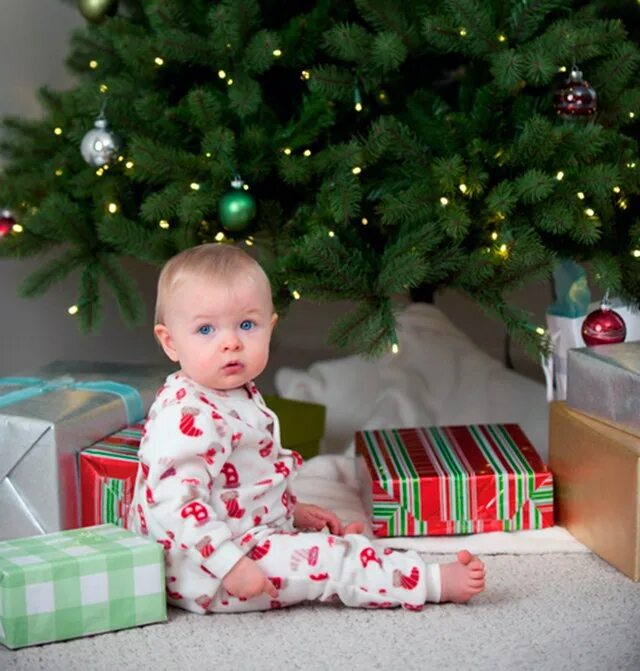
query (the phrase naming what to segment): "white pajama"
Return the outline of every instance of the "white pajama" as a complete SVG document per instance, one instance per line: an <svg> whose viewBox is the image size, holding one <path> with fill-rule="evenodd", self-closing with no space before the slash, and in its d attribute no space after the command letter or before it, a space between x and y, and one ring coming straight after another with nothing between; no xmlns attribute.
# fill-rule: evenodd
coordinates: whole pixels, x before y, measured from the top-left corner
<svg viewBox="0 0 640 671"><path fill-rule="evenodd" d="M154 538L165 547L168 602L192 612L233 612L277 608L308 600L338 600L351 607L404 607L419 610L426 600L439 601L439 566L425 564L416 553L385 550L363 535L338 536L323 532L294 531L292 513L296 500L290 490L291 481L302 461L298 454L281 447L278 420L266 406L254 384L225 392L205 389L179 373L169 375L151 407L140 446L140 461L130 513L130 529ZM228 594L220 582L244 554L254 560L280 591L276 600L264 594L244 601Z"/></svg>

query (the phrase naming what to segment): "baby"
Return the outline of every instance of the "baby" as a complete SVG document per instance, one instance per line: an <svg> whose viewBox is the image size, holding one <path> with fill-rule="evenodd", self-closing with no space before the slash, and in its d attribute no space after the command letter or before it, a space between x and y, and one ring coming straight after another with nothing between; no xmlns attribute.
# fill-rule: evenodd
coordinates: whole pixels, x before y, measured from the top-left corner
<svg viewBox="0 0 640 671"><path fill-rule="evenodd" d="M465 550L457 554L457 561L446 564L427 564L414 552L401 552L382 547L362 534L362 522L343 523L333 512L297 500L291 487L302 457L281 446L277 417L268 409L253 381L267 365L271 335L276 322L269 281L259 264L241 249L228 245L208 244L186 250L169 260L159 277L154 332L166 355L181 366L179 372L169 375L150 410L140 448L140 461L129 519L131 529L162 544L165 550L168 603L197 613L263 610L287 606L307 600L337 600L350 607L403 607L417 611L427 602L466 602L484 589L484 564Z"/></svg>

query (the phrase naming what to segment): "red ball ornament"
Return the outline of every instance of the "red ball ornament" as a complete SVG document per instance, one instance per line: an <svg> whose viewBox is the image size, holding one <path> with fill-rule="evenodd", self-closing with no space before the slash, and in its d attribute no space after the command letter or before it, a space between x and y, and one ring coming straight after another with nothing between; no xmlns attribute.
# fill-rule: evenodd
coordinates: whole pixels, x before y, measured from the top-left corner
<svg viewBox="0 0 640 671"><path fill-rule="evenodd" d="M575 66L573 66L567 82L560 88L555 93L554 107L558 115L568 119L579 117L588 117L594 115L597 110L597 95L595 90L587 81L583 79L583 73Z"/></svg>
<svg viewBox="0 0 640 671"><path fill-rule="evenodd" d="M618 313L611 309L607 303L603 301L599 309L595 310L588 315L583 322L581 331L584 342L588 346L620 343L624 341L626 336L626 326L624 320Z"/></svg>
<svg viewBox="0 0 640 671"><path fill-rule="evenodd" d="M10 210L4 210L0 212L0 238L2 238L6 235L10 233L16 220L12 216Z"/></svg>

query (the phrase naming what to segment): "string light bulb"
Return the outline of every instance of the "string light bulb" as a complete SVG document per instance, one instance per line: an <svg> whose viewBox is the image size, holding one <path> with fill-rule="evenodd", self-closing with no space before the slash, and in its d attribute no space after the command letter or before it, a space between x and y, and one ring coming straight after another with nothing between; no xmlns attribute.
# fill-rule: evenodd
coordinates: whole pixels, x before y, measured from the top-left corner
<svg viewBox="0 0 640 671"><path fill-rule="evenodd" d="M55 170L55 175L59 177L62 176L63 172L63 170L59 168Z"/></svg>
<svg viewBox="0 0 640 671"><path fill-rule="evenodd" d="M301 79L304 80L309 80L311 76L311 73L307 70L302 70L301 73Z"/></svg>
<svg viewBox="0 0 640 671"><path fill-rule="evenodd" d="M618 186L614 186L613 188L613 192L617 194L619 194L621 192L621 188Z"/></svg>
<svg viewBox="0 0 640 671"><path fill-rule="evenodd" d="M638 249L636 249L631 252L631 253L634 258L640 258L640 250ZM15 224L14 226L14 231L15 229Z"/></svg>
<svg viewBox="0 0 640 671"><path fill-rule="evenodd" d="M499 34L497 40L502 43L506 41L507 39L506 35L502 34Z"/></svg>
<svg viewBox="0 0 640 671"><path fill-rule="evenodd" d="M133 161L130 161L130 160L125 163L125 168L127 169L131 169L135 166L134 165Z"/></svg>
<svg viewBox="0 0 640 671"><path fill-rule="evenodd" d="M296 300L300 300L301 296L301 295L297 290L293 290L292 293L293 298Z"/></svg>
<svg viewBox="0 0 640 671"><path fill-rule="evenodd" d="M399 346L397 343L393 343L391 347L391 353L395 355L399 353Z"/></svg>
<svg viewBox="0 0 640 671"><path fill-rule="evenodd" d="M556 177L557 180L560 181L564 178L565 175L563 171L561 171L561 170L557 172Z"/></svg>
<svg viewBox="0 0 640 671"><path fill-rule="evenodd" d="M580 192L582 191L576 193L577 197L581 200L583 200L585 199L585 195L584 192Z"/></svg>
<svg viewBox="0 0 640 671"><path fill-rule="evenodd" d="M362 172L362 168L360 166L356 166L352 168L351 172L355 175L357 175L361 173Z"/></svg>
<svg viewBox="0 0 640 671"><path fill-rule="evenodd" d="M291 155L292 151L293 150L289 147L285 147L283 150L283 153L288 156Z"/></svg>
<svg viewBox="0 0 640 671"><path fill-rule="evenodd" d="M103 94L108 92L108 86L104 83L100 85L99 88L100 93L104 93Z"/></svg>
<svg viewBox="0 0 640 671"><path fill-rule="evenodd" d="M68 307L67 311L69 315L73 315L77 314L79 310L78 306L74 304Z"/></svg>
<svg viewBox="0 0 640 671"><path fill-rule="evenodd" d="M466 28L461 28L459 31L459 35L462 37L466 37L468 33L467 32Z"/></svg>
<svg viewBox="0 0 640 671"><path fill-rule="evenodd" d="M584 210L587 215L587 216L592 217L595 215L595 211L591 208L587 208Z"/></svg>
<svg viewBox="0 0 640 671"><path fill-rule="evenodd" d="M220 79L226 79L226 75L227 77L225 70L221 69L219 69L217 74Z"/></svg>
<svg viewBox="0 0 640 671"><path fill-rule="evenodd" d="M535 328L535 332L540 336L544 336L546 332L544 328L539 326Z"/></svg>
<svg viewBox="0 0 640 671"><path fill-rule="evenodd" d="M99 64L98 65L98 61L94 59L92 59L89 63L89 67L92 69L97 69Z"/></svg>
<svg viewBox="0 0 640 671"><path fill-rule="evenodd" d="M369 223L367 218L363 217L361 220L361 224L365 226Z"/></svg>
<svg viewBox="0 0 640 671"><path fill-rule="evenodd" d="M335 237L335 232L333 230L329 230L328 232L328 236L331 238Z"/></svg>
<svg viewBox="0 0 640 671"><path fill-rule="evenodd" d="M495 241L498 239L498 235L497 231L493 231L490 236L493 241Z"/></svg>
<svg viewBox="0 0 640 671"><path fill-rule="evenodd" d="M164 65L164 59L158 56L154 59L154 63L158 66L160 66Z"/></svg>
<svg viewBox="0 0 640 671"><path fill-rule="evenodd" d="M54 132L55 135L59 136L63 134L62 128L58 127L56 127L53 132Z"/></svg>
<svg viewBox="0 0 640 671"><path fill-rule="evenodd" d="M462 183L459 186L459 190L464 194L467 192L468 188L466 184Z"/></svg>
<svg viewBox="0 0 640 671"><path fill-rule="evenodd" d="M108 204L107 209L109 213L114 214L118 211L118 206L116 203L112 202Z"/></svg>
<svg viewBox="0 0 640 671"><path fill-rule="evenodd" d="M170 222L165 219L163 219L159 221L159 227L165 230L170 228Z"/></svg>
<svg viewBox="0 0 640 671"><path fill-rule="evenodd" d="M24 229L22 225L17 223L15 223L12 227L12 231L16 233L20 233L23 232Z"/></svg>
<svg viewBox="0 0 640 671"><path fill-rule="evenodd" d="M443 196L443 197L440 198L440 202L443 207L448 205L449 201L449 199L448 198Z"/></svg>
<svg viewBox="0 0 640 671"><path fill-rule="evenodd" d="M283 52L278 48L276 49L274 49L272 53L275 58L277 58L281 57Z"/></svg>
<svg viewBox="0 0 640 671"><path fill-rule="evenodd" d="M304 156L307 157L311 156L311 150L307 148L307 149L304 150L303 153Z"/></svg>
<svg viewBox="0 0 640 671"><path fill-rule="evenodd" d="M229 86L233 85L234 81L232 78L228 78L226 83L227 83L228 87Z"/></svg>
<svg viewBox="0 0 640 671"><path fill-rule="evenodd" d="M219 232L215 235L214 239L218 242L223 242L226 238L225 234L223 232Z"/></svg>
<svg viewBox="0 0 640 671"><path fill-rule="evenodd" d="M249 186L248 184L244 183L242 186L243 190L248 191L250 187Z"/></svg>
<svg viewBox="0 0 640 671"><path fill-rule="evenodd" d="M200 188L200 184L195 182L193 182L190 184L190 188L195 191L198 191Z"/></svg>

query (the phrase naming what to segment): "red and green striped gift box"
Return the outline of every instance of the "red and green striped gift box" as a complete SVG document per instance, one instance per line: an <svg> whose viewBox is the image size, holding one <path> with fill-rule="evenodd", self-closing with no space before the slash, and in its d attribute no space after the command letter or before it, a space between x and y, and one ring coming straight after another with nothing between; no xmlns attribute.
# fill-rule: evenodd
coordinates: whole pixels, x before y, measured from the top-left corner
<svg viewBox="0 0 640 671"><path fill-rule="evenodd" d="M488 424L480 425L370 430L356 432L355 439L359 476L366 504L370 512L374 534L379 537L463 534L545 528L553 525L553 477L518 424Z"/></svg>
<svg viewBox="0 0 640 671"><path fill-rule="evenodd" d="M126 517L132 497L138 463L138 452L144 424L133 424L95 443L80 453L80 474L82 515L82 527L111 523L126 528Z"/></svg>

